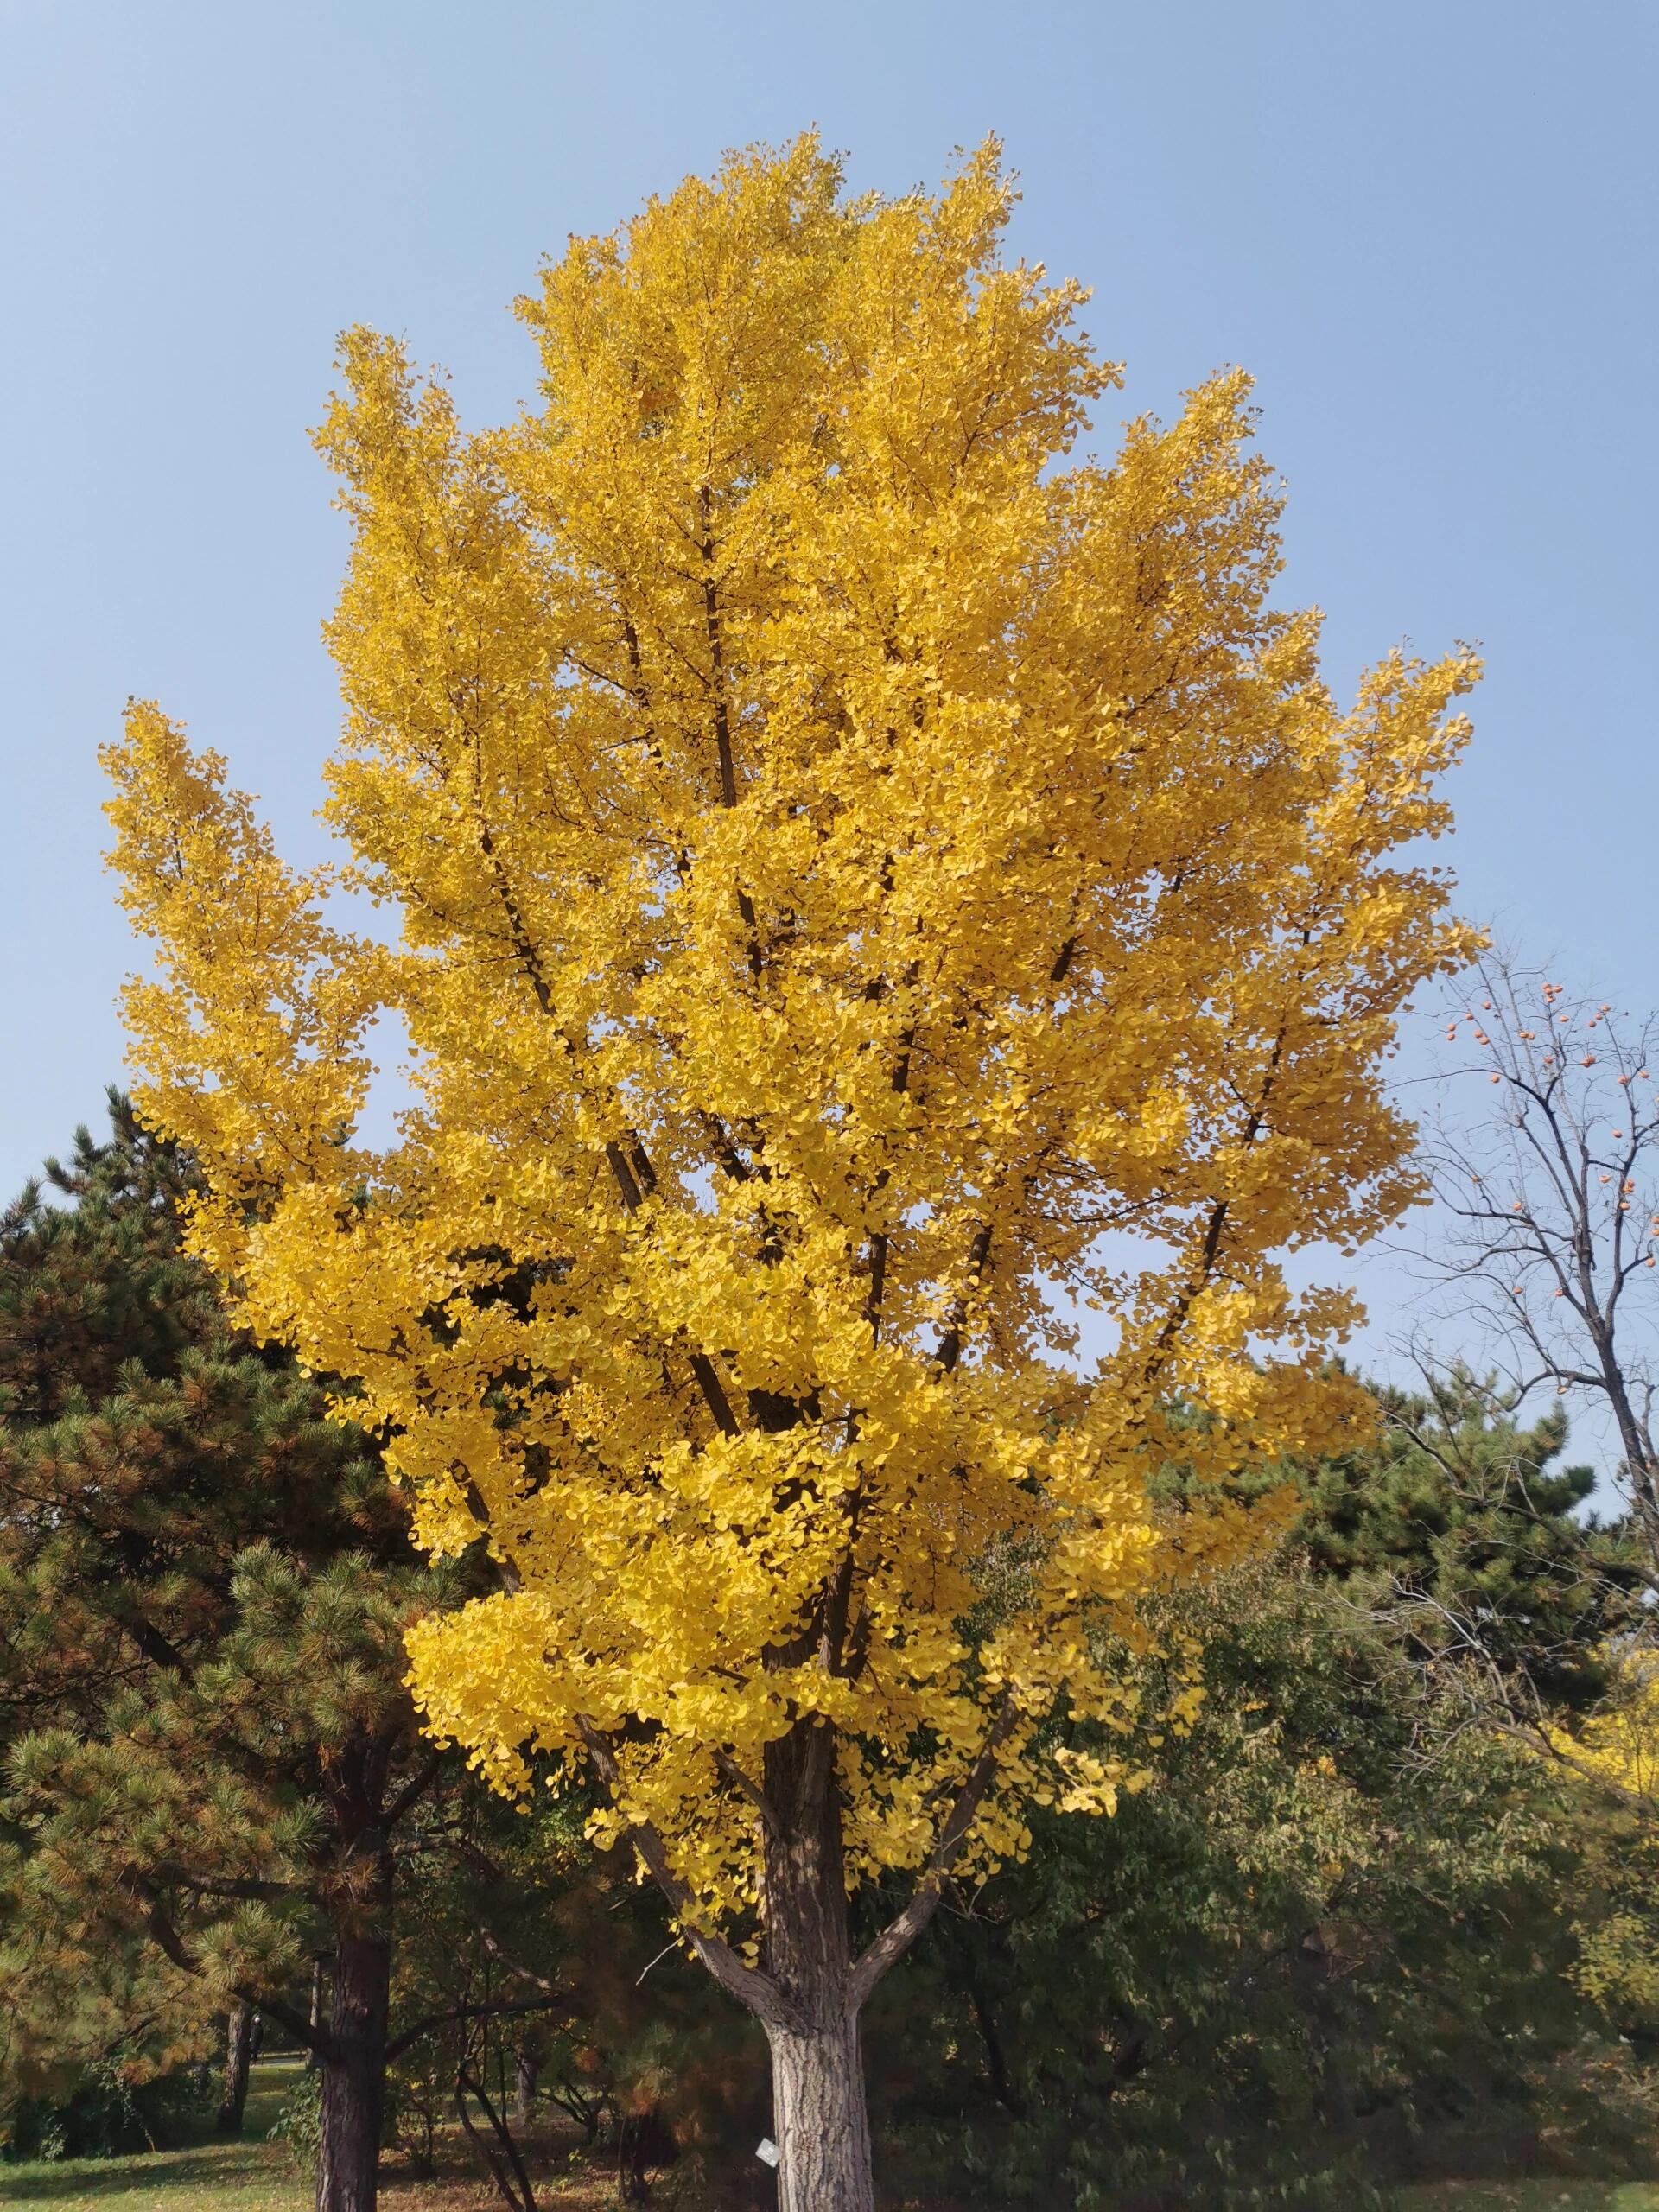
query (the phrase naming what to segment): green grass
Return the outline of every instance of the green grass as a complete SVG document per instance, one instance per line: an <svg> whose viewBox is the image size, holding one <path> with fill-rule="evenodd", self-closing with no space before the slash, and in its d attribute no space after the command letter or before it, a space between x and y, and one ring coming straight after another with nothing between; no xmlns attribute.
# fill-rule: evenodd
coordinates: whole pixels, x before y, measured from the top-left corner
<svg viewBox="0 0 1659 2212"><path fill-rule="evenodd" d="M263 2145L244 2141L118 2159L22 2165L5 2170L0 2183L0 2204L39 2206L48 2212L306 2212L313 2194L281 2154Z"/></svg>
<svg viewBox="0 0 1659 2212"><path fill-rule="evenodd" d="M1659 2212L1659 2183L1550 2180L1532 2180L1502 2183L1461 2183L1427 2185L1402 2191L1398 2199L1399 2212Z"/></svg>
<svg viewBox="0 0 1659 2212"><path fill-rule="evenodd" d="M214 2139L191 2147L120 2158L0 2166L0 2206L39 2207L41 2212L309 2212L311 2187L297 2175L284 2149L264 2139L298 2071L298 2059L273 2057L253 2069L244 2137L234 2143ZM1659 2183L1554 2181L1458 2183L1419 2186L1399 2193L1396 2212L1659 2212ZM460 2171L437 2183L416 2184L389 2176L381 2189L384 2212L480 2212L500 2202L486 2185ZM614 2199L607 2181L588 2173L560 2185L538 2181L538 2197L555 2212L594 2212Z"/></svg>
<svg viewBox="0 0 1659 2212"><path fill-rule="evenodd" d="M216 2137L187 2147L110 2159L45 2162L0 2166L0 2207L39 2208L39 2212L310 2212L314 2195L310 2181L297 2172L285 2147L265 2139L301 2067L298 2058L279 2057L259 2062L252 2070L242 2139L229 2142ZM461 2145L444 2142L440 2149L447 2171L435 2183L414 2183L392 2171L383 2177L380 2196L383 2212L499 2212L501 2201L469 2161ZM563 2181L537 2179L537 2198L551 2212L600 2212L615 2201L610 2177L582 2171Z"/></svg>
<svg viewBox="0 0 1659 2212"><path fill-rule="evenodd" d="M228 2142L217 2138L194 2146L114 2159L62 2161L0 2167L0 2205L40 2206L43 2212L306 2212L312 2192L296 2172L284 2150L264 2140L300 2065L297 2058L262 2061L252 2071L243 2139Z"/></svg>

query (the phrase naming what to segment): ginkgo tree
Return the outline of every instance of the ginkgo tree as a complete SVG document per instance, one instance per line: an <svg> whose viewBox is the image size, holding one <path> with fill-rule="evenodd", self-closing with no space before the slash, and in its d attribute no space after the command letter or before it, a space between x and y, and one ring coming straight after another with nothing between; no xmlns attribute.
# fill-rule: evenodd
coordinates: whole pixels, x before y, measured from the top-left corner
<svg viewBox="0 0 1659 2212"><path fill-rule="evenodd" d="M291 874L218 757L143 704L109 755L123 899L159 961L127 998L146 1115L194 1148L207 1182L191 1233L253 1326L349 1384L351 1415L379 1434L434 1554L487 1543L501 1588L413 1636L412 1673L433 1730L461 1741L504 1789L585 1770L705 1963L770 2038L785 2212L839 2212L874 2202L857 2035L861 2003L929 1919L947 1876L1020 1853L1031 1800L1100 1812L1135 1776L1136 1713L1102 1627L1133 1636L1137 1596L1248 1541L1227 1510L1160 1513L1148 1479L1173 1459L1203 1478L1329 1447L1364 1415L1326 1355L1353 1313L1344 1293L1288 1287L1283 1254L1323 1240L1347 1252L1412 1201L1411 1128L1383 1096L1382 1068L1408 994L1469 951L1440 872L1405 849L1446 826L1436 781L1461 744L1471 659L1383 660L1344 712L1319 678L1316 616L1270 611L1280 505L1237 372L1195 390L1173 427L1135 422L1110 466L1078 455L1090 408L1117 380L1076 327L1083 290L1001 255L1012 191L988 144L933 195L850 197L839 165L808 139L738 156L550 265L519 312L541 348L542 401L505 428L473 433L392 341L354 330L318 444L340 476L354 550L330 635L347 708L324 810L350 861ZM408 1034L408 1102L385 1147L358 1137L380 1020ZM858 1949L849 1899L879 1876L908 1901ZM329 898L342 885L391 909L397 926L354 935Z"/></svg>

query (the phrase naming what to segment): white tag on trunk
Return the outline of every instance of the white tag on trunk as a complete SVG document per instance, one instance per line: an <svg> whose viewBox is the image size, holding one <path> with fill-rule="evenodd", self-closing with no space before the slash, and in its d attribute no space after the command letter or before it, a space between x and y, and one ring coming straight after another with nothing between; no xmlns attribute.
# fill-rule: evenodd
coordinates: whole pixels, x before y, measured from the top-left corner
<svg viewBox="0 0 1659 2212"><path fill-rule="evenodd" d="M769 2167L777 2168L780 2162L781 2154L779 2145L768 2137L763 2138L758 2147L755 2154L759 2159Z"/></svg>

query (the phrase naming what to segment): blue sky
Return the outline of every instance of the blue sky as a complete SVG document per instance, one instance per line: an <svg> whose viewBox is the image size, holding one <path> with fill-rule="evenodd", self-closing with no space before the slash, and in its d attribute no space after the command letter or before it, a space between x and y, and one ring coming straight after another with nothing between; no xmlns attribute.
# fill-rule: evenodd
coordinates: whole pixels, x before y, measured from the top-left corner
<svg viewBox="0 0 1659 2212"><path fill-rule="evenodd" d="M560 0L286 0L257 7L193 0L0 0L0 402L7 524L0 558L3 1097L0 1099L0 1181L8 1190L98 1105L122 1058L114 994L132 956L104 872L96 751L129 693L156 696L262 797L290 855L315 851L316 772L337 717L320 630L342 561L342 528L304 434L322 407L337 328L367 320L450 368L467 414L499 417L532 386L531 354L506 305L570 231L605 229L727 146L819 125L860 184L897 189L940 176L954 148L999 131L1023 181L1017 247L1095 288L1086 325L1128 378L1104 418L1176 407L1182 388L1233 360L1257 374L1264 449L1289 481L1287 600L1327 609L1327 665L1340 687L1391 643L1478 639L1489 658L1473 758L1455 785L1465 908L1585 985L1650 1001L1656 929L1652 755L1656 312L1654 126L1659 13L1648 2L1150 0L1044 4L566 4Z"/></svg>

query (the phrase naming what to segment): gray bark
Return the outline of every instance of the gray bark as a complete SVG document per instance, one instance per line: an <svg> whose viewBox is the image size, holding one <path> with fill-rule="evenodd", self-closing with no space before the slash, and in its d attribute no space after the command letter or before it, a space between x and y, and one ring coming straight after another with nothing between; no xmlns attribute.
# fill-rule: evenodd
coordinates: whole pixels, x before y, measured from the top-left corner
<svg viewBox="0 0 1659 2212"><path fill-rule="evenodd" d="M874 2212L874 2195L858 2021L855 2012L803 2036L781 2028L768 2029L773 2081L774 2130L780 2151L779 2212Z"/></svg>

